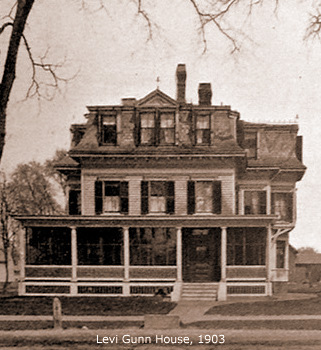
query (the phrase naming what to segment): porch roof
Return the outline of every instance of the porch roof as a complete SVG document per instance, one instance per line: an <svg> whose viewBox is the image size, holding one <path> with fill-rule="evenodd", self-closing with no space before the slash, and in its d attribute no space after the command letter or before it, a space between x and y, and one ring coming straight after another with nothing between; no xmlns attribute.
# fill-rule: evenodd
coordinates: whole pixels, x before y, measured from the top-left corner
<svg viewBox="0 0 321 350"><path fill-rule="evenodd" d="M90 216L73 216L14 216L18 220L26 227L38 226L75 227L152 227L226 227L265 227L274 222L279 218L275 215L266 215L262 216L252 215L231 215L227 216L213 215L178 216L160 216L156 215L144 216L118 216L114 215Z"/></svg>

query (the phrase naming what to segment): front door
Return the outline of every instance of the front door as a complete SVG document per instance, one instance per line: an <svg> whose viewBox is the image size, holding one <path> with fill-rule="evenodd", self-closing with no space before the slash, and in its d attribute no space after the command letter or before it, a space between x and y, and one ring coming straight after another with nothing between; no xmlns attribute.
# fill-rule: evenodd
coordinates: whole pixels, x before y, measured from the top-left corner
<svg viewBox="0 0 321 350"><path fill-rule="evenodd" d="M214 229L205 229L183 229L183 278L185 282L212 282L220 280L220 229L212 228Z"/></svg>

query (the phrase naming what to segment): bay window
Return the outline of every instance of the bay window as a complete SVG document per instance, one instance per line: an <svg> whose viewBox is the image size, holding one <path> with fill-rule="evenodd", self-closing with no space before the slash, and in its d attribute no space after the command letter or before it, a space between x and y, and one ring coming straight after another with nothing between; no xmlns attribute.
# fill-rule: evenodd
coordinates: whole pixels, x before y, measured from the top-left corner
<svg viewBox="0 0 321 350"><path fill-rule="evenodd" d="M272 193L272 213L279 216L279 220L287 222L292 222L293 220L293 193L289 192L274 192L276 193Z"/></svg>
<svg viewBox="0 0 321 350"><path fill-rule="evenodd" d="M284 268L285 266L285 258L286 242L280 240L276 242L276 267L279 268Z"/></svg>
<svg viewBox="0 0 321 350"><path fill-rule="evenodd" d="M254 214L266 214L266 191L244 191L244 213L245 215Z"/></svg>

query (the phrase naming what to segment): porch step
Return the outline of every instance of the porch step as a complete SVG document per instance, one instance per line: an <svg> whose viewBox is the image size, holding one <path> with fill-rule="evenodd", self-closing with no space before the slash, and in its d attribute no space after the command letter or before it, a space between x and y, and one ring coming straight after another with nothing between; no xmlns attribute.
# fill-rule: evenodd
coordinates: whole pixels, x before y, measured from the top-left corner
<svg viewBox="0 0 321 350"><path fill-rule="evenodd" d="M184 283L182 289L181 301L182 300L195 300L193 301L201 300L199 301L209 300L214 301L212 300L217 300L217 295L218 283Z"/></svg>

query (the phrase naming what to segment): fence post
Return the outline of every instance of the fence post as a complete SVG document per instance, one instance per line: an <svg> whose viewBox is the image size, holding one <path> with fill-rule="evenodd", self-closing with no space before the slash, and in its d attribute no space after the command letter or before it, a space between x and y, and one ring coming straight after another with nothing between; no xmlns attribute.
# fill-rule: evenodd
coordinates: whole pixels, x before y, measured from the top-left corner
<svg viewBox="0 0 321 350"><path fill-rule="evenodd" d="M60 301L56 296L53 301L53 314L54 328L57 329L61 329L62 327L62 314L61 303Z"/></svg>

